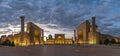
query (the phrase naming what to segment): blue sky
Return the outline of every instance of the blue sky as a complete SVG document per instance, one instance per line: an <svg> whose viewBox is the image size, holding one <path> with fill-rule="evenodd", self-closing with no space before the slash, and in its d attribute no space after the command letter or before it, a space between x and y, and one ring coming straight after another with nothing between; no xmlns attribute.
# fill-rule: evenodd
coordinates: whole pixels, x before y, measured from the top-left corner
<svg viewBox="0 0 120 56"><path fill-rule="evenodd" d="M3 32L5 34L11 34L13 32L19 32L20 30L20 21L19 16L24 15L26 16L26 20L25 18L26 23L30 21L31 21L38 25L39 27L44 28L45 33L46 37L48 34L62 33L65 33L66 35L66 37L72 37L74 32L73 31L79 24L86 20L92 21L91 20L91 18L93 15L96 16L96 23L100 32L105 34L109 34L120 37L120 9L119 4L120 6L120 1L118 0L0 0L0 32L2 36Z"/></svg>

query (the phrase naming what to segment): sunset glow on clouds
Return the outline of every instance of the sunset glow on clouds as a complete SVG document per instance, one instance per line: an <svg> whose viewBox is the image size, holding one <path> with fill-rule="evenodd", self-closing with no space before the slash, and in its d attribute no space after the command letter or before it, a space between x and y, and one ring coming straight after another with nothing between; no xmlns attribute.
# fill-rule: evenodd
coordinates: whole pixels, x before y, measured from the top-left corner
<svg viewBox="0 0 120 56"><path fill-rule="evenodd" d="M94 14L96 17L96 24L98 25L99 31L106 34L111 34L120 37L120 9L119 4L120 6L120 1L118 0L0 0L0 30L1 36L3 32L8 32L7 33L8 34L13 34L10 32L19 32L20 30L20 18L18 18L22 15L26 16L25 23L29 22L29 21L33 22L40 27L44 29L45 35L46 37L49 34L61 33L65 33L66 35L66 37L73 37L74 29L81 23L86 20L92 21L91 20L91 18Z"/></svg>

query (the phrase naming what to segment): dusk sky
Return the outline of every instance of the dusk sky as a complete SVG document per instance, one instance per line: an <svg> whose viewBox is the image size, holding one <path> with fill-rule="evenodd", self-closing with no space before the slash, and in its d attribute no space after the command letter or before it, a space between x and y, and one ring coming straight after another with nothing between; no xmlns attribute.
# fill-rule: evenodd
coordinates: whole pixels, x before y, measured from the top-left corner
<svg viewBox="0 0 120 56"><path fill-rule="evenodd" d="M34 23L40 27L44 29L45 33L45 37L46 36L49 34L61 33L65 33L66 35L66 37L73 37L74 31L74 30L78 25L86 20L89 20L91 23L91 18L92 16L96 16L96 23L100 32L105 34L109 34L120 37L120 4L120 0L0 0L0 35L5 34L11 34L15 32L19 32L20 30L20 16L23 15L26 17L25 22L26 23L30 21Z"/></svg>

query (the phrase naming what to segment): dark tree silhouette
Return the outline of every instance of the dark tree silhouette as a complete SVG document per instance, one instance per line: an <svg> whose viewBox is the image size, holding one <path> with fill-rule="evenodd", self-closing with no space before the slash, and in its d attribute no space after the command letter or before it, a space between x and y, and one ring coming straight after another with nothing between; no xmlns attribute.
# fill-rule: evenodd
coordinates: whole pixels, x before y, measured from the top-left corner
<svg viewBox="0 0 120 56"><path fill-rule="evenodd" d="M10 41L8 39L1 44L3 45L7 45L5 46L9 45Z"/></svg>
<svg viewBox="0 0 120 56"><path fill-rule="evenodd" d="M112 44L116 44L116 43L115 39L112 39L111 42Z"/></svg>
<svg viewBox="0 0 120 56"><path fill-rule="evenodd" d="M14 41L12 41L11 46L15 46Z"/></svg>
<svg viewBox="0 0 120 56"><path fill-rule="evenodd" d="M109 39L106 39L104 42L105 46L106 45L110 43Z"/></svg>
<svg viewBox="0 0 120 56"><path fill-rule="evenodd" d="M100 44L103 44L102 41L103 40L100 40Z"/></svg>

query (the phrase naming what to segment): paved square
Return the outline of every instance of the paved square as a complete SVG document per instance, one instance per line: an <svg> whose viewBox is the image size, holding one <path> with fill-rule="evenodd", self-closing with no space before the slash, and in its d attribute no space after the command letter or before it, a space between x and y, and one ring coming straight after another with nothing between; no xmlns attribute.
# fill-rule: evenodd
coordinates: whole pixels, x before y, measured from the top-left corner
<svg viewBox="0 0 120 56"><path fill-rule="evenodd" d="M36 46L22 47L0 47L0 56L120 56L120 49L118 48L112 48L98 47L91 47L87 46L89 47L86 46L86 47L78 45L46 45L42 46Z"/></svg>

